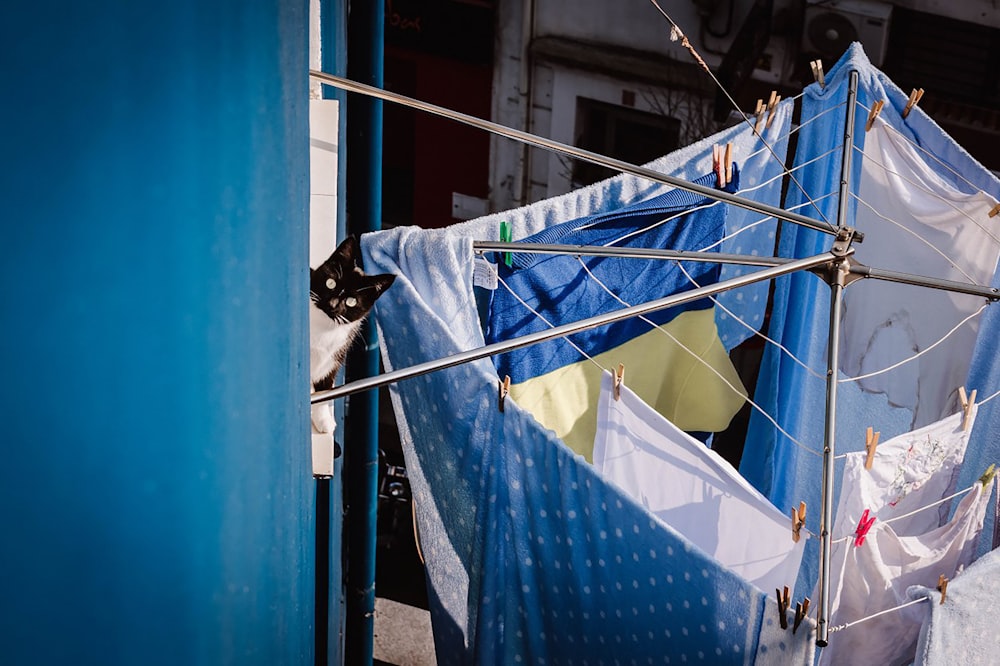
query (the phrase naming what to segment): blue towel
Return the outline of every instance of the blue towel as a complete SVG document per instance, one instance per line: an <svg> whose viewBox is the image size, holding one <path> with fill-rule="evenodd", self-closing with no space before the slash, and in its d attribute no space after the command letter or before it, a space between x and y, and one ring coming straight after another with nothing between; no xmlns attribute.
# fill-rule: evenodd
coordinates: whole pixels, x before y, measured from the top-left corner
<svg viewBox="0 0 1000 666"><path fill-rule="evenodd" d="M784 641L765 621L766 597L747 582L727 571L608 483L508 397L503 414L497 408L496 371L488 358L395 384L390 392L399 423L426 562L436 647L441 663L469 664L568 663L662 662L665 655L677 662L754 663L761 648L770 655L801 654L808 629ZM472 291L472 242L448 230L401 228L362 237L366 268L398 274L394 287L378 302L376 314L387 369L399 368L483 344Z"/></svg>

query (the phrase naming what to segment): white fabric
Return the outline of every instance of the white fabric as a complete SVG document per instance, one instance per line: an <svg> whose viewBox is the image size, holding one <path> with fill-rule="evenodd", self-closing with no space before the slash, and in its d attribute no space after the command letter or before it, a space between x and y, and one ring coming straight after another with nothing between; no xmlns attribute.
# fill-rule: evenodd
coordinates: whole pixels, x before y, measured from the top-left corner
<svg viewBox="0 0 1000 666"><path fill-rule="evenodd" d="M864 468L866 452L854 452L846 455L839 500L835 516L833 535L836 539L853 533L865 509L869 510L882 522L932 504L953 492L956 478L963 460L978 408L974 405L970 414L968 431L962 430L963 414L959 412L920 429L903 434L878 444L871 471ZM893 523L893 530L900 535L923 534L941 525L948 513L951 504L947 503L937 510L924 510Z"/></svg>
<svg viewBox="0 0 1000 666"><path fill-rule="evenodd" d="M973 558L994 483L992 479L986 488L979 483L963 498L952 520L943 526L917 536L899 536L893 529L893 524L877 521L868 533L863 545L856 547L852 538L834 544L831 560L831 622L833 627L859 620L910 601L906 589L914 584L934 588L941 573L950 579ZM913 663L921 622L918 615L904 610L884 614L831 634L828 646L822 652L819 664L877 664L881 666Z"/></svg>
<svg viewBox="0 0 1000 666"><path fill-rule="evenodd" d="M880 122L866 135L862 172L856 218L856 227L865 233L864 242L856 246L856 258L863 263L875 267L989 286L1000 255L1000 228L987 216L993 201L985 193L960 193L927 166L920 152ZM849 378L880 370L924 350L983 304L982 298L876 280L863 280L845 291L840 368ZM895 370L859 381L862 389L886 394L891 404L913 410L912 427L921 427L954 410L956 389L965 382L978 330L978 317L967 322L944 343L914 361Z"/></svg>
<svg viewBox="0 0 1000 666"><path fill-rule="evenodd" d="M791 516L783 514L755 489L722 457L672 424L623 385L618 400L613 398L613 377L605 372L602 382L593 459L602 476L617 485L662 520L719 562L766 592L795 583L807 534L804 529L797 544L791 534Z"/></svg>

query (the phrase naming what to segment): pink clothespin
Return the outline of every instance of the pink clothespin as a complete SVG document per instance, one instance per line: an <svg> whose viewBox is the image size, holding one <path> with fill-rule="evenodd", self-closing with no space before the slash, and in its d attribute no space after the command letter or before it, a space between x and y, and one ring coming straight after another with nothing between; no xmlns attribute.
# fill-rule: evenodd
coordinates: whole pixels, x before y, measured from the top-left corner
<svg viewBox="0 0 1000 666"><path fill-rule="evenodd" d="M872 515L869 519L869 509L865 509L855 531L855 536L854 543L855 547L859 547L863 545L866 537L870 529L876 520L876 516Z"/></svg>

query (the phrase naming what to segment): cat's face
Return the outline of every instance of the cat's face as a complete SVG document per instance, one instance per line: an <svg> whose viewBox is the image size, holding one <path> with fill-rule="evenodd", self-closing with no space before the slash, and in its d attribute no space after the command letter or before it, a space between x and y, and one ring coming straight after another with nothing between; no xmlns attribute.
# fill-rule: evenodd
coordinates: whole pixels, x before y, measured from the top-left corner
<svg viewBox="0 0 1000 666"><path fill-rule="evenodd" d="M310 271L310 297L314 304L335 322L344 324L359 321L369 312L377 298L393 283L395 276L390 274L374 275L365 275L357 262L357 240L352 236L348 236L338 247L330 257L319 267Z"/></svg>

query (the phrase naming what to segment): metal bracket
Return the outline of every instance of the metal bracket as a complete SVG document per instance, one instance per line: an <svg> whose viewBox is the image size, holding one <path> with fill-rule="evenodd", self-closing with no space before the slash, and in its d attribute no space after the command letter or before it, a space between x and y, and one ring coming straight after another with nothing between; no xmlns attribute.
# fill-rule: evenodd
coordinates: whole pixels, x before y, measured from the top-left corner
<svg viewBox="0 0 1000 666"><path fill-rule="evenodd" d="M851 273L850 266L858 264L852 256L854 252L853 243L860 240L863 236L852 227L843 226L838 231L829 253L835 257L829 262L809 270L829 284L840 284L845 287L864 276Z"/></svg>

